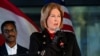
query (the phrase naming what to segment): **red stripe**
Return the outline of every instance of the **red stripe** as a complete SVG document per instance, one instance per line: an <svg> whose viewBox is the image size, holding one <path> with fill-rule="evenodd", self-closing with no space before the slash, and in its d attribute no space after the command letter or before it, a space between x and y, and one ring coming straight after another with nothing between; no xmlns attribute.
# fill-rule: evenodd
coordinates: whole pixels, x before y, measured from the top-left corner
<svg viewBox="0 0 100 56"><path fill-rule="evenodd" d="M28 21L34 26L35 26L35 27L39 32L40 30L36 24L28 17L22 12L20 11L22 10L20 10L15 6L7 0L1 0L0 3L0 7L2 7L10 11L11 11L17 15L21 16L22 17L23 17Z"/></svg>
<svg viewBox="0 0 100 56"><path fill-rule="evenodd" d="M66 18L70 19L71 18L69 14L65 12L64 13L64 18Z"/></svg>
<svg viewBox="0 0 100 56"><path fill-rule="evenodd" d="M64 24L62 29L65 30L71 31L74 32L73 27L69 25Z"/></svg>
<svg viewBox="0 0 100 56"><path fill-rule="evenodd" d="M2 46L4 44L5 40L2 35L1 33L0 36L0 46Z"/></svg>

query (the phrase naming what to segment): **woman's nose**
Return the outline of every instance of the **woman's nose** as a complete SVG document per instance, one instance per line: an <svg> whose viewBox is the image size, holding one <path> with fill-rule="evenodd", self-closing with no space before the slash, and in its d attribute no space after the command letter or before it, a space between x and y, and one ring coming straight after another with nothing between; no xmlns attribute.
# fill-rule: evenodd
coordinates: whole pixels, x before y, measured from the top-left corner
<svg viewBox="0 0 100 56"><path fill-rule="evenodd" d="M57 17L55 17L54 21L57 21Z"/></svg>
<svg viewBox="0 0 100 56"><path fill-rule="evenodd" d="M57 19L53 20L56 22L57 22Z"/></svg>

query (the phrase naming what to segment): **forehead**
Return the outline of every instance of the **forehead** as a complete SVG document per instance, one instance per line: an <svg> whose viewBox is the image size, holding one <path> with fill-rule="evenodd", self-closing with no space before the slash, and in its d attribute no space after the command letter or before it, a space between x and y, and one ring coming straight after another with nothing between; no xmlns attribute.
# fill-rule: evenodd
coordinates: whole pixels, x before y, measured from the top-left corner
<svg viewBox="0 0 100 56"><path fill-rule="evenodd" d="M12 29L16 27L12 24L10 23L9 23L4 25L4 29Z"/></svg>
<svg viewBox="0 0 100 56"><path fill-rule="evenodd" d="M53 8L51 11L51 14L60 14L60 12L57 8Z"/></svg>

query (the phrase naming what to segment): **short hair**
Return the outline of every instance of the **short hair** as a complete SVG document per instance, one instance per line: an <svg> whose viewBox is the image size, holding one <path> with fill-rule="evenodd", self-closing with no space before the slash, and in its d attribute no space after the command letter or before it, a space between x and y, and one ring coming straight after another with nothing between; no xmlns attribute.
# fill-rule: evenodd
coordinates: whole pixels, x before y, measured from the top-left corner
<svg viewBox="0 0 100 56"><path fill-rule="evenodd" d="M51 2L53 3L46 4L41 10L41 17L40 24L42 29L47 28L47 18L49 17L50 13L52 10L53 9L57 8L60 12L61 18L61 23L59 28L62 28L63 26L63 21L62 23L63 19L64 11L62 9L60 4L55 3Z"/></svg>
<svg viewBox="0 0 100 56"><path fill-rule="evenodd" d="M11 24L15 27L15 31L16 29L15 21L6 21L2 23L1 28L2 34L3 32L4 26L7 24Z"/></svg>

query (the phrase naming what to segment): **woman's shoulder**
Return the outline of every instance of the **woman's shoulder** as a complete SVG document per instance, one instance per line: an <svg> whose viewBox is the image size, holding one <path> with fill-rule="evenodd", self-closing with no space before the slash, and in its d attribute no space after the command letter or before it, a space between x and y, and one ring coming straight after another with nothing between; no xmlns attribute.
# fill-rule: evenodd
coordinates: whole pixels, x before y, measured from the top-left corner
<svg viewBox="0 0 100 56"><path fill-rule="evenodd" d="M75 34L72 32L65 31L61 30L60 33L62 35L66 36L70 36L71 38L71 36L75 37Z"/></svg>
<svg viewBox="0 0 100 56"><path fill-rule="evenodd" d="M40 35L42 33L38 32L34 32L30 35Z"/></svg>
<svg viewBox="0 0 100 56"><path fill-rule="evenodd" d="M39 32L33 32L30 37L33 39L34 38L38 38L43 35Z"/></svg>
<svg viewBox="0 0 100 56"><path fill-rule="evenodd" d="M76 38L75 33L69 32L65 32L64 30L63 35L64 36L68 39L71 40L75 40Z"/></svg>

